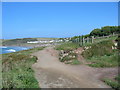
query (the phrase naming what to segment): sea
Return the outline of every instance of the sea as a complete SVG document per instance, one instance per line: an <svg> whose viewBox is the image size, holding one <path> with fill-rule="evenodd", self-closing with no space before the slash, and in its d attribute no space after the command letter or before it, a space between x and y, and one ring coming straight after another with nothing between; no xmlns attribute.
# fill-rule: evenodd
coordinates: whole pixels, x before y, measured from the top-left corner
<svg viewBox="0 0 120 90"><path fill-rule="evenodd" d="M0 46L0 54L9 53L20 51L30 49L32 47L27 47L15 46Z"/></svg>

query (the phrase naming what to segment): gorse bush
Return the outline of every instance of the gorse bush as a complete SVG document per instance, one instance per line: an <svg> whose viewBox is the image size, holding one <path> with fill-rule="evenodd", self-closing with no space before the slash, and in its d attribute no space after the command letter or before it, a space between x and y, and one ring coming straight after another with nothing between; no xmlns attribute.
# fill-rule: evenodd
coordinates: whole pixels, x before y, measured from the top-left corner
<svg viewBox="0 0 120 90"><path fill-rule="evenodd" d="M116 33L114 34L120 33L120 28L119 30L118 26L105 26L103 27L99 28L101 29L98 28L93 30L90 34L90 36L96 36L94 37L101 36L105 36L110 35L114 33Z"/></svg>

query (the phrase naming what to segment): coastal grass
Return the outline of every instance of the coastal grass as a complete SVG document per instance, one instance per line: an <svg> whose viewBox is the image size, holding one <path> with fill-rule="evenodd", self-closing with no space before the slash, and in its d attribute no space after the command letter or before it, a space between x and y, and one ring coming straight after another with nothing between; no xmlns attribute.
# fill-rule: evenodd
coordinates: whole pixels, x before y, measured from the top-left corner
<svg viewBox="0 0 120 90"><path fill-rule="evenodd" d="M117 36L118 35L114 36L106 37L94 39L94 43L96 43L108 40L116 40Z"/></svg>
<svg viewBox="0 0 120 90"><path fill-rule="evenodd" d="M115 53L109 56L106 55L102 56L96 56L98 57L94 56L89 59L86 60L89 62L91 62L91 64L88 64L89 66L94 67L103 67L101 68L108 67L114 67L118 66L118 55L119 54Z"/></svg>
<svg viewBox="0 0 120 90"><path fill-rule="evenodd" d="M71 64L74 65L78 65L82 63L78 60L76 59L74 60L72 60Z"/></svg>
<svg viewBox="0 0 120 90"><path fill-rule="evenodd" d="M79 44L70 42L65 42L67 43L64 43L60 45L56 46L56 48L54 49L59 50L73 50L78 48L79 46Z"/></svg>
<svg viewBox="0 0 120 90"><path fill-rule="evenodd" d="M87 65L94 67L112 67L119 66L118 63L118 50L117 49L113 50L112 47L113 45L114 47L114 44L112 40L106 40L98 43L96 43L90 46L92 47L86 50L82 53L83 57L89 62L90 62L92 63Z"/></svg>
<svg viewBox="0 0 120 90"><path fill-rule="evenodd" d="M34 72L31 67L32 67L32 63L33 64L36 62L37 58L38 57L32 56L30 54L39 50L41 50L45 47L40 47L38 48L34 48L27 50L17 52L4 54L2 56L2 82L3 88L39 88L38 83L34 76Z"/></svg>
<svg viewBox="0 0 120 90"><path fill-rule="evenodd" d="M97 38L93 40L93 43L85 43L83 47L86 46L90 46L94 44L95 44L106 41L111 40L111 41L115 41L116 40L118 36L111 36L107 37Z"/></svg>
<svg viewBox="0 0 120 90"><path fill-rule="evenodd" d="M115 80L112 80L108 78L104 78L103 80L106 84L110 86L115 90L120 90L120 83L119 85L120 79L120 75L117 76L113 79Z"/></svg>
<svg viewBox="0 0 120 90"><path fill-rule="evenodd" d="M80 61L77 60L77 54L70 51L76 50L75 49L79 48L79 44L76 43L72 43L72 42L67 42L60 45L59 45L55 47L55 49L60 51L60 50L63 50L65 52L64 54L61 54L59 55L61 57L59 58L61 62L64 62L65 64L77 65L80 64ZM69 55L64 56L65 53ZM62 58L61 58L62 57Z"/></svg>

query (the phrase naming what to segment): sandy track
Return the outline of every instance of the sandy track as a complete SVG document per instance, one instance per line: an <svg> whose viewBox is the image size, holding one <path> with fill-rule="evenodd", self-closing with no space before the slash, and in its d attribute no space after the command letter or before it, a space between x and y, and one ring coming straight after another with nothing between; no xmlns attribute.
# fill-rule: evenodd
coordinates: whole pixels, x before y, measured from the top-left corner
<svg viewBox="0 0 120 90"><path fill-rule="evenodd" d="M103 82L98 79L98 76L100 76L100 72L99 74L94 74L96 73L96 69L89 67L85 65L68 65L61 63L58 59L58 52L51 47L48 47L43 50L35 53L33 53L33 55L38 57L38 59L36 63L35 64L34 63L32 67L35 72L35 76L39 83L39 86L42 88L109 88L109 86L105 85Z"/></svg>

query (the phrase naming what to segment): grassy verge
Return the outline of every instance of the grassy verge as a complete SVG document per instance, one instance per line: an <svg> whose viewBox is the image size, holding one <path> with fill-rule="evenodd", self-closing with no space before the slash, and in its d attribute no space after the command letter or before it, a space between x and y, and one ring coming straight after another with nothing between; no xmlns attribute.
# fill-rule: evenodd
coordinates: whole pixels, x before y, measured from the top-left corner
<svg viewBox="0 0 120 90"><path fill-rule="evenodd" d="M34 72L31 68L32 64L34 64L36 62L37 58L35 56L31 56L30 54L36 51L41 50L44 48L42 47L38 48L35 48L27 50L17 52L13 53L5 54L2 55L2 73L3 79L2 77L3 81L2 79L3 88L36 88L40 87L38 85L38 83L34 76Z"/></svg>
<svg viewBox="0 0 120 90"><path fill-rule="evenodd" d="M118 66L118 51L113 49L112 50L112 46L114 46L114 44L112 40L106 40L98 43L96 43L91 46L92 47L88 49L83 52L82 54L86 59L88 61L92 63L88 65L90 66L95 67L111 67Z"/></svg>
<svg viewBox="0 0 120 90"><path fill-rule="evenodd" d="M93 40L93 43L85 43L84 46L90 46L94 44L95 44L106 41L110 40L114 40L112 41L116 40L117 36L110 36L112 37L108 37L98 38Z"/></svg>
<svg viewBox="0 0 120 90"><path fill-rule="evenodd" d="M96 43L108 40L114 40L118 37L116 36L112 36L110 37L106 37L102 38L94 39L94 43Z"/></svg>
<svg viewBox="0 0 120 90"><path fill-rule="evenodd" d="M54 49L59 50L65 50L63 51L68 50L73 50L79 47L79 45L75 43L67 42L68 43L64 43L60 45L56 46L56 48Z"/></svg>
<svg viewBox="0 0 120 90"><path fill-rule="evenodd" d="M108 67L114 67L118 66L118 55L119 54L115 53L109 56L106 55L102 56L97 56L99 57L94 56L91 58L86 60L89 62L91 62L91 64L88 64L89 66L94 67L103 67L101 68Z"/></svg>
<svg viewBox="0 0 120 90"><path fill-rule="evenodd" d="M120 84L119 83L120 79L120 75L118 75L118 76L113 79L115 80L107 79L109 78L104 78L103 80L106 84L110 86L114 89L116 90L120 90Z"/></svg>

